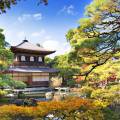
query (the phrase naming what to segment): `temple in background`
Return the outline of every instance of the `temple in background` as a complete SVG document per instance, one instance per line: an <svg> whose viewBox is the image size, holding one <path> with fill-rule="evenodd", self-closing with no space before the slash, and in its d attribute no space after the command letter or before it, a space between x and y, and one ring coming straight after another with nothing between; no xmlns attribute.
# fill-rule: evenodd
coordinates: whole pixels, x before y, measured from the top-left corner
<svg viewBox="0 0 120 120"><path fill-rule="evenodd" d="M48 50L40 46L34 45L27 40L23 40L23 42L16 46L12 46L11 49L11 50L14 54L14 61L12 65L11 65L9 69L9 73L12 74L12 78L15 80L17 80L25 82L28 86L29 87L49 87L49 82L51 77L56 75L57 72L58 74L58 70L51 68L45 64L45 59L46 55L49 55L55 52L55 51Z"/></svg>

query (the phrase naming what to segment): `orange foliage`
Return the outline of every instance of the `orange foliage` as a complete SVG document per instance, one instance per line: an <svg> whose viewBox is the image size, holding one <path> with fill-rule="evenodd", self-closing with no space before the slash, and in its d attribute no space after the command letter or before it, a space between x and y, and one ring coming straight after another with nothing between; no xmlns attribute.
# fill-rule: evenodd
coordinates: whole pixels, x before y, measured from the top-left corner
<svg viewBox="0 0 120 120"><path fill-rule="evenodd" d="M12 120L18 117L19 116L24 120L22 117L27 117L27 119L31 120L35 118L43 118L43 117L48 115L50 113L54 111L57 111L62 112L67 111L67 113L72 112L70 111L78 110L79 108L84 106L86 109L93 110L95 107L91 101L89 100L82 99L78 98L69 98L71 99L67 98L69 99L62 101L56 101L42 102L38 103L38 106L34 107L27 107L11 105L5 105L0 107L0 117L2 120L6 117L11 118ZM4 120L8 120L7 118Z"/></svg>
<svg viewBox="0 0 120 120"><path fill-rule="evenodd" d="M76 83L80 83L79 82L84 80L86 78L83 76L78 76L76 80L75 79Z"/></svg>

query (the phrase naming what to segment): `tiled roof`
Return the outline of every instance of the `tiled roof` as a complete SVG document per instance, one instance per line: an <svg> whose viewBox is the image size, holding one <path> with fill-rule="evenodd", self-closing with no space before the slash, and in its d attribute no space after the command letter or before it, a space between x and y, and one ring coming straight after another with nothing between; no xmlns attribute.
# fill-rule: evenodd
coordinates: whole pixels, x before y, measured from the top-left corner
<svg viewBox="0 0 120 120"><path fill-rule="evenodd" d="M30 50L34 51L38 51L43 52L41 51L46 52L53 52L51 53L56 52L48 49L46 49L40 46L35 45L31 43L27 40L23 40L23 42L16 46L11 46L11 48L17 49Z"/></svg>
<svg viewBox="0 0 120 120"><path fill-rule="evenodd" d="M45 67L46 68L36 68L24 67L25 68L21 67L11 67L13 68L9 68L8 71L13 72L18 72L31 73L31 72L34 73L43 72L54 73L59 72L57 69Z"/></svg>

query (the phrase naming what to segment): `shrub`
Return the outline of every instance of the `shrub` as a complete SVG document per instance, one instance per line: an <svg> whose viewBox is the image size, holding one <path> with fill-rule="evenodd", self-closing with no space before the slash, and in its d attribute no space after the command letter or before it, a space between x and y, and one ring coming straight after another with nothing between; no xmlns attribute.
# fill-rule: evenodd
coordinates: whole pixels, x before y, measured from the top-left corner
<svg viewBox="0 0 120 120"><path fill-rule="evenodd" d="M13 84L14 88L19 89L23 89L27 86L24 82L15 80L13 80L14 84L14 86Z"/></svg>
<svg viewBox="0 0 120 120"><path fill-rule="evenodd" d="M6 91L2 90L0 90L0 98L6 95L8 93Z"/></svg>
<svg viewBox="0 0 120 120"><path fill-rule="evenodd" d="M90 87L86 86L82 87L80 92L81 92L82 95L88 97L86 98L90 98L91 94L94 89Z"/></svg>
<svg viewBox="0 0 120 120"><path fill-rule="evenodd" d="M43 119L48 118L49 115L53 116L53 118L51 120L54 118L60 118L66 120L72 120L77 119L82 120L84 119L91 120L89 119L94 120L92 119L99 120L106 120L108 119L104 119L104 115L102 110L104 109L105 111L105 106L103 106L101 105L101 101L96 104L96 101L87 100L78 98L73 98L62 101L56 101L42 102L38 103L38 106L34 107L26 107L11 105L7 106L9 105L1 106L0 109L0 119L3 120L45 120ZM116 118L115 120L117 120Z"/></svg>
<svg viewBox="0 0 120 120"><path fill-rule="evenodd" d="M25 98L25 94L23 92L19 91L18 94L18 99L22 99Z"/></svg>
<svg viewBox="0 0 120 120"><path fill-rule="evenodd" d="M71 79L72 80L67 80L67 85L71 87L75 86L76 82L75 80Z"/></svg>
<svg viewBox="0 0 120 120"><path fill-rule="evenodd" d="M120 97L119 93L120 89L120 85L114 85L112 86L108 89L97 89L92 92L91 97L92 98L96 99L105 100L110 101L108 102L120 101Z"/></svg>
<svg viewBox="0 0 120 120"><path fill-rule="evenodd" d="M22 89L26 87L27 86L24 82L15 80L12 80L11 76L9 75L4 75L0 76L0 87L3 88L12 87L10 88Z"/></svg>

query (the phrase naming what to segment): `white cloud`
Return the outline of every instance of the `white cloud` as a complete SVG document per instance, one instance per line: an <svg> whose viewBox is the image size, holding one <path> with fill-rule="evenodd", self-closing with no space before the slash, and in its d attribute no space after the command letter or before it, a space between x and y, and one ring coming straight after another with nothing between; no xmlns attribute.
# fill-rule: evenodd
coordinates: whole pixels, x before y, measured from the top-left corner
<svg viewBox="0 0 120 120"><path fill-rule="evenodd" d="M37 32L34 32L30 35L33 37L39 37L45 34L45 30L43 28L42 30Z"/></svg>
<svg viewBox="0 0 120 120"><path fill-rule="evenodd" d="M21 31L17 33L17 35L20 39L21 38L25 37L25 32L23 31Z"/></svg>
<svg viewBox="0 0 120 120"><path fill-rule="evenodd" d="M18 17L18 21L20 22L24 22L24 21L28 20L32 19L30 20L34 20L38 21L42 19L42 14L40 13L37 13L33 14L22 14L22 15Z"/></svg>
<svg viewBox="0 0 120 120"><path fill-rule="evenodd" d="M65 42L62 43L62 42L54 40L47 40L43 42L42 46L47 49L52 50L56 50L56 53L50 55L49 57L54 57L55 56L64 54L69 52L70 51L70 47L69 43Z"/></svg>
<svg viewBox="0 0 120 120"><path fill-rule="evenodd" d="M45 40L49 40L53 38L52 37L48 35L46 37L45 35Z"/></svg>
<svg viewBox="0 0 120 120"><path fill-rule="evenodd" d="M31 18L31 15L29 14L24 14L18 17L18 21L22 22L26 20Z"/></svg>
<svg viewBox="0 0 120 120"><path fill-rule="evenodd" d="M35 20L41 20L42 18L42 14L40 13L35 13L37 14L33 14L33 18L35 18Z"/></svg>
<svg viewBox="0 0 120 120"><path fill-rule="evenodd" d="M68 5L70 6L65 6L57 13L59 14L64 13L70 15L76 15L77 13L75 10L74 6L72 5Z"/></svg>
<svg viewBox="0 0 120 120"><path fill-rule="evenodd" d="M57 50L59 47L59 42L54 40L48 40L44 42L43 43L43 47L44 47L51 50Z"/></svg>

